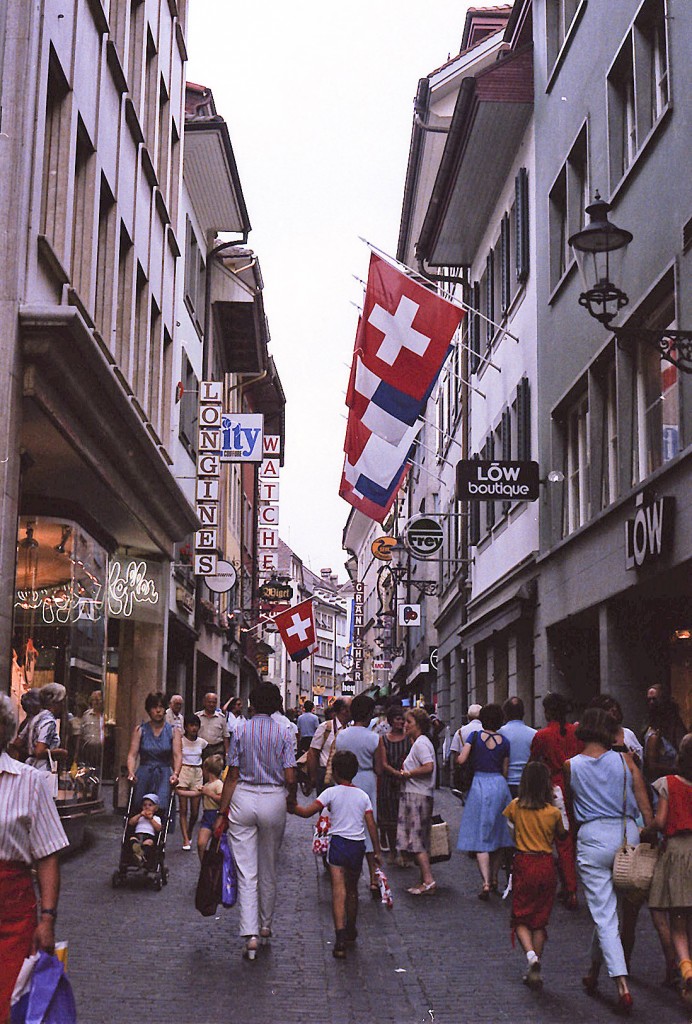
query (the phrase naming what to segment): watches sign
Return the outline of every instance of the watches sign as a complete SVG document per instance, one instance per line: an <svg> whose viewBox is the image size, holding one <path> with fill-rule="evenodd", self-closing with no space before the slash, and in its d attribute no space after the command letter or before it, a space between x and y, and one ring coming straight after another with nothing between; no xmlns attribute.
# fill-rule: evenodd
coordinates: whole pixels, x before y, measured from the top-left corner
<svg viewBox="0 0 692 1024"><path fill-rule="evenodd" d="M539 496L539 467L537 462L511 461L492 461L471 459L458 461L456 469L456 499L466 501L492 501L499 500L530 501L537 500Z"/></svg>

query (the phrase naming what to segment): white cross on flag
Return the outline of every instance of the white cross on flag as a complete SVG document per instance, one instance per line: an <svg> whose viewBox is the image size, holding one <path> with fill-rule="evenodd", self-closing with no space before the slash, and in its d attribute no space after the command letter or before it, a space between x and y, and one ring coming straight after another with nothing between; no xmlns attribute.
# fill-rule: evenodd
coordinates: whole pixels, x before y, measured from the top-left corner
<svg viewBox="0 0 692 1024"><path fill-rule="evenodd" d="M274 618L274 623L278 628L290 659L297 662L309 656L315 645L315 632L313 607L312 598L299 604L292 606Z"/></svg>

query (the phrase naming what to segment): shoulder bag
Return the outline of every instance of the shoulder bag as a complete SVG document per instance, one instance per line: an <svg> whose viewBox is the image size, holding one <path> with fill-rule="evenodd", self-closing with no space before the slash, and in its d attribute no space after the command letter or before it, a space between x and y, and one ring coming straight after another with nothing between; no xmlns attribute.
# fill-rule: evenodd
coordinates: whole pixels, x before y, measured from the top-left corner
<svg viewBox="0 0 692 1024"><path fill-rule="evenodd" d="M624 758L621 753L623 772L623 835L622 844L616 852L613 864L613 884L617 891L628 893L647 893L650 887L659 853L657 847L652 847L647 843L632 845L627 842L626 829L627 818L626 813L626 802L627 770Z"/></svg>
<svg viewBox="0 0 692 1024"><path fill-rule="evenodd" d="M333 719L333 729L334 737L330 749L326 766L324 783L326 787L332 784L333 780L332 762L336 751L336 741L338 732L343 730L338 730L336 719Z"/></svg>

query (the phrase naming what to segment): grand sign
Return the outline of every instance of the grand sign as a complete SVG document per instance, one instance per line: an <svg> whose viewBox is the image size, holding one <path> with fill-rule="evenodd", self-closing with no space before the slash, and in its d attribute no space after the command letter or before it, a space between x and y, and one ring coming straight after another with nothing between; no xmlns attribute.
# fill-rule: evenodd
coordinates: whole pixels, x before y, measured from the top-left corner
<svg viewBox="0 0 692 1024"><path fill-rule="evenodd" d="M539 496L539 467L537 462L485 460L460 460L456 467L456 499L466 501L486 501L505 500L510 501L537 500Z"/></svg>

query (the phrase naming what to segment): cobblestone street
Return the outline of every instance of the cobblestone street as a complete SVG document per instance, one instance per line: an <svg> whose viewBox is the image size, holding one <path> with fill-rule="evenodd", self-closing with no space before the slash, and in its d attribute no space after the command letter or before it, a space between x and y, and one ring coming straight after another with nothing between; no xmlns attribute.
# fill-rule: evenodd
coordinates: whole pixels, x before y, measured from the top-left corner
<svg viewBox="0 0 692 1024"><path fill-rule="evenodd" d="M449 863L436 866L438 892L416 900L403 891L416 875L415 870L389 869L395 904L392 912L369 899L363 883L358 944L345 963L333 960L329 884L309 849L312 823L290 817L282 852L282 881L273 945L253 963L242 961L237 933L237 908L220 911L216 919L203 919L192 905L197 874L197 855L181 851L179 831L169 838L170 884L159 893L132 882L127 889L112 890L110 877L118 862L120 818L105 815L91 828L92 843L64 864L58 938L69 940L69 968L82 1024L170 1024L219 1024L230 1020L249 1024L352 1024L416 1024L508 1021L517 1024L612 1021L613 1017L612 985L605 978L600 1000L587 998L579 980L586 966L590 929L584 908L575 915L555 907L544 965L545 990L536 995L520 983L524 959L509 943L509 907L496 898L485 906L477 900L478 878L475 864L457 852ZM648 914L643 911L633 966L634 1020L678 1023L688 1019L676 995L660 987L662 962ZM445 789L438 794L436 808L447 817L455 840L461 807Z"/></svg>

